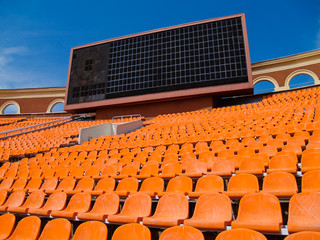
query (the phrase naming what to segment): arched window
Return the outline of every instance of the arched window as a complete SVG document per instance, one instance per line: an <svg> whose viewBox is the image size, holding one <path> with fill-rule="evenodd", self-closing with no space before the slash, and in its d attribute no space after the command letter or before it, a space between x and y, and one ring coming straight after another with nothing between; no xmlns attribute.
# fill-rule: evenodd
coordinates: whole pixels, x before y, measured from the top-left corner
<svg viewBox="0 0 320 240"><path fill-rule="evenodd" d="M3 114L18 114L18 107L14 104L10 104L6 106L3 110Z"/></svg>
<svg viewBox="0 0 320 240"><path fill-rule="evenodd" d="M54 113L60 112L64 112L64 103L60 102L59 102L55 104L54 104L51 109L51 112Z"/></svg>
<svg viewBox="0 0 320 240"><path fill-rule="evenodd" d="M307 86L312 85L314 84L314 80L310 75L304 74L301 74L297 75L290 80L289 85L290 89L292 89Z"/></svg>
<svg viewBox="0 0 320 240"><path fill-rule="evenodd" d="M273 83L269 81L265 80L261 81L258 82L258 83L254 85L254 94L259 94L263 93L272 92L275 90L275 87Z"/></svg>

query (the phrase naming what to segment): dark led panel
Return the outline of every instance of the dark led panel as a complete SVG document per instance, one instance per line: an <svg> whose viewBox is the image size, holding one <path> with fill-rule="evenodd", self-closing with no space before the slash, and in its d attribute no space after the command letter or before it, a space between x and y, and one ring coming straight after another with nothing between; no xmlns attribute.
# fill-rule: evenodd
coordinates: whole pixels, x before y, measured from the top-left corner
<svg viewBox="0 0 320 240"><path fill-rule="evenodd" d="M107 41L88 46L81 47L73 49L69 72L67 104L74 104L125 97L205 87L248 82L248 62L246 48L246 36L243 27L242 15L234 17L183 25L179 27L174 27Z"/></svg>

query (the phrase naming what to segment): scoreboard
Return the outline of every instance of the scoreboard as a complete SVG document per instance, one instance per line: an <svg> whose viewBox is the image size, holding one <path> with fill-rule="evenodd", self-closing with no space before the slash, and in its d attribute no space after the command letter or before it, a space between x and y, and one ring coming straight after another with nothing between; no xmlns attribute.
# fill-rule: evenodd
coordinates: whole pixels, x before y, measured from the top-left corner
<svg viewBox="0 0 320 240"><path fill-rule="evenodd" d="M71 52L67 87L66 104L66 109L73 109L73 106L94 107L97 102L97 106L138 101L140 95L149 100L161 98L161 93L166 93L166 96L174 97L177 93L188 96L188 89L202 89L201 93L205 92L214 93L215 86L245 83L251 83L247 87L252 87L250 60L244 15L240 14L227 17L207 20L126 36L74 48Z"/></svg>

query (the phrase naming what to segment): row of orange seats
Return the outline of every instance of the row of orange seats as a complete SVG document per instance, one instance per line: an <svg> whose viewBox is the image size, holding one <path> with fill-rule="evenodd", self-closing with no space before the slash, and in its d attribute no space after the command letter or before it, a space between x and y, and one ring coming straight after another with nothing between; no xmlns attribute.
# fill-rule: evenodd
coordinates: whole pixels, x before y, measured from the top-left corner
<svg viewBox="0 0 320 240"><path fill-rule="evenodd" d="M141 185L137 178L131 177L123 178L118 182L112 177L100 177L96 181L92 178L86 177L77 180L72 177L68 177L60 179L52 177L46 179L34 178L27 180L27 178L19 178L14 181L13 178L7 178L2 180L0 184L0 189L9 192L22 190L28 193L38 190L40 190L48 194L59 191L63 191L70 195L82 192L88 192L93 195L99 195L106 192L114 192L121 196L125 196L137 192L143 192L148 194L152 197L157 198L169 193L176 192L183 194L191 198L197 198L206 193L218 192L223 193L234 199L243 197L245 194L259 192L270 193L282 199L287 199L299 192L318 192L320 189L319 178L320 180L320 170L313 170L304 174L302 177L301 189L299 189L295 176L289 173L283 172L271 173L263 178L262 188L260 189L258 180L255 175L242 173L242 174L232 176L228 181L223 181L222 177L214 175L203 176L195 181L186 176L178 176L169 179L167 185L162 177L148 177L141 181Z"/></svg>
<svg viewBox="0 0 320 240"><path fill-rule="evenodd" d="M141 178L160 175L166 178L172 177L176 175L184 175L192 177L200 177L207 174L213 174L223 176L230 176L235 173L251 173L257 175L281 171L295 173L300 169L302 173L316 169L320 169L320 164L319 160L320 152L318 149L307 149L301 158L301 162L299 165L297 156L292 152L280 152L269 160L267 156L259 154L255 154L249 157L240 160L234 156L225 156L214 158L212 155L203 153L198 161L195 157L182 157L180 161L177 156L171 155L164 158L163 162L159 159L151 158L146 162L140 159L123 161L113 158L108 159L100 158L97 160L85 160L81 161L77 159L71 161L65 160L57 160L53 158L38 162L25 162L5 163L0 169L0 177L4 178L9 177L39 177L46 178L55 176L60 178L70 176L77 178L81 178L84 176L96 178L109 176L121 179L128 176L133 176Z"/></svg>
<svg viewBox="0 0 320 240"><path fill-rule="evenodd" d="M49 221L41 232L41 220L35 216L26 217L19 221L16 227L15 226L16 219L14 215L10 214L5 214L0 217L0 223L2 227L0 230L0 234L6 239L16 239L21 238L33 240L52 240L56 239L65 240L69 240L72 232L72 225L67 219L59 218ZM101 222L93 221L89 221L79 225L73 235L73 240L93 240L98 239L103 240L107 240L109 234L107 226ZM151 232L149 228L143 225L135 223L129 223L118 227L112 234L111 240L122 240L126 239L139 240L151 240ZM187 226L176 226L165 229L160 235L159 240L177 239L184 240L192 240L196 239L201 240L205 239L203 234L198 229ZM216 240L227 240L231 239L236 240L245 240L249 239L262 240L268 240L265 236L258 232L248 229L234 229L230 230L224 231L217 235ZM309 231L292 234L286 237L285 240L292 240L311 239L318 240L320 237L320 233Z"/></svg>
<svg viewBox="0 0 320 240"><path fill-rule="evenodd" d="M18 190L10 194L8 198L4 198L2 205L0 205L0 212L6 212L42 216L86 220L94 220L117 224L130 223L138 223L142 221L144 225L156 227L167 227L180 225L191 226L204 230L224 230L230 225L232 229L241 228L247 228L261 232L281 234L286 232L281 229L288 229L289 233L304 231L319 231L319 204L313 204L320 201L320 192L294 194L290 199L288 215L287 228L283 224L283 219L281 206L277 197L268 193L250 193L243 196L240 201L237 213L233 213L231 200L226 194L213 193L205 194L198 198L196 202L192 217L189 219L189 202L187 197L179 193L169 193L162 196L157 203L156 209L152 213L152 199L147 193L133 193L126 198L123 207L119 213L120 200L118 195L114 193L105 193L98 196L91 208L92 196L88 193L77 193L73 195L67 203L67 194L64 192L53 192L45 202L45 194L38 190L33 192L25 199L25 191ZM233 214L237 217L232 219Z"/></svg>

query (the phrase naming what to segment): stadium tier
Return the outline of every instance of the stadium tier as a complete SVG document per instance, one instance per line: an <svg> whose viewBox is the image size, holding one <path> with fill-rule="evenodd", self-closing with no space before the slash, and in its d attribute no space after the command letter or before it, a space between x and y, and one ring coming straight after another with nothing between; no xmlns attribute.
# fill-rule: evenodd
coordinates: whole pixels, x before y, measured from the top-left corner
<svg viewBox="0 0 320 240"><path fill-rule="evenodd" d="M2 164L0 168L0 210L1 234L10 239L24 238L37 239L187 239L319 239L320 167L319 158L320 154L319 87L310 87L294 91L265 95L261 101L212 109L161 115L145 121L142 128L126 134L102 136L78 145L78 129L111 121L71 119L56 126L48 125L46 129L27 132L1 140ZM3 127L13 130L17 127L27 127L35 124L52 122L53 118L26 118L3 118ZM126 118L125 122L138 119ZM54 118L59 120L67 117Z"/></svg>

